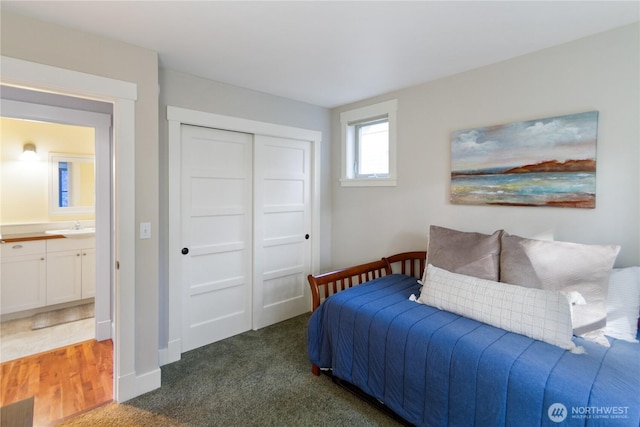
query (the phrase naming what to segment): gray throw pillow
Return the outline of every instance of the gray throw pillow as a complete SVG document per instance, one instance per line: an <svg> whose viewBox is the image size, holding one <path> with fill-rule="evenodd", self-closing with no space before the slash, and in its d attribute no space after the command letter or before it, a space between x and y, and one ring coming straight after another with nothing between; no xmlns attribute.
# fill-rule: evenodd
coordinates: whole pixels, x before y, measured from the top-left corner
<svg viewBox="0 0 640 427"><path fill-rule="evenodd" d="M499 275L500 237L502 230L496 231L490 235L474 232L465 232L432 225L430 229L430 235L426 263L454 273L467 275L487 280L498 281Z"/></svg>
<svg viewBox="0 0 640 427"><path fill-rule="evenodd" d="M503 233L500 260L500 281L516 285L564 292L572 305L572 322L575 335L584 335L592 331L602 330L606 325L606 306L609 277L620 247L615 245L589 245L565 242L528 239ZM594 334L593 341L604 343L602 334Z"/></svg>

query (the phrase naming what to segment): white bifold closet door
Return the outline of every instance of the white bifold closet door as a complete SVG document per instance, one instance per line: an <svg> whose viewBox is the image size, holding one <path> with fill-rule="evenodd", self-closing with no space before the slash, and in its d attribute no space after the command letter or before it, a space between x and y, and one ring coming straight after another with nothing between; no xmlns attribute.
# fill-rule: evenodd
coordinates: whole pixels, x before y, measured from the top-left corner
<svg viewBox="0 0 640 427"><path fill-rule="evenodd" d="M308 311L309 297L306 275L310 272L310 142L254 135L201 127L183 125L181 143L181 231L183 244L182 271L182 352L187 351L249 330L263 327Z"/></svg>

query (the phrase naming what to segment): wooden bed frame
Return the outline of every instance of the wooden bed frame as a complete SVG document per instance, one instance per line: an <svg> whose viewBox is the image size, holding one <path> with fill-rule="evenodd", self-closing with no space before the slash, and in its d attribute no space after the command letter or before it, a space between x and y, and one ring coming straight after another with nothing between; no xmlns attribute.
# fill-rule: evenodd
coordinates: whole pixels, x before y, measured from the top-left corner
<svg viewBox="0 0 640 427"><path fill-rule="evenodd" d="M309 275L308 280L311 288L312 298L312 311L315 311L323 300L336 293L374 279L395 273L405 274L421 279L425 267L426 257L426 251L413 251L396 254L388 257L384 257L380 260L341 269L317 275ZM317 376L320 374L320 369L312 364L312 373Z"/></svg>
<svg viewBox="0 0 640 427"><path fill-rule="evenodd" d="M309 275L308 280L311 288L312 298L312 311L315 311L322 301L331 295L368 281L394 273L406 274L417 278L421 278L425 267L426 255L426 251L415 251L396 254L388 257L384 257L380 260L341 269L317 275Z"/></svg>

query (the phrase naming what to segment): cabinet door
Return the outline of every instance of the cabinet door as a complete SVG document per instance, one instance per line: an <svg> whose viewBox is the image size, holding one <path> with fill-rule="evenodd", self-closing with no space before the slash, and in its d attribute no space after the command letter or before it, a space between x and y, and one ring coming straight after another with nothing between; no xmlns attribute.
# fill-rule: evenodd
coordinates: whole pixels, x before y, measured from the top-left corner
<svg viewBox="0 0 640 427"><path fill-rule="evenodd" d="M74 251L48 252L47 271L47 282L46 286L47 290L47 296L46 301L47 305L51 305L81 299L82 261L82 250L72 250Z"/></svg>
<svg viewBox="0 0 640 427"><path fill-rule="evenodd" d="M96 284L96 264L95 249L93 248L82 250L82 275L81 296L83 299L93 297L95 296Z"/></svg>
<svg viewBox="0 0 640 427"><path fill-rule="evenodd" d="M4 314L41 307L46 304L46 261L44 253L8 257L3 257L1 264L0 309L0 313Z"/></svg>

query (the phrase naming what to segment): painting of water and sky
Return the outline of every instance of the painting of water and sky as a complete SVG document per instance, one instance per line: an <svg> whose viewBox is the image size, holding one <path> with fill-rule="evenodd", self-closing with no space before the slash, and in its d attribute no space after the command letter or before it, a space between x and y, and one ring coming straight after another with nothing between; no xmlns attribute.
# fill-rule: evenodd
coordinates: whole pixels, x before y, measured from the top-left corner
<svg viewBox="0 0 640 427"><path fill-rule="evenodd" d="M451 132L451 202L457 204L474 204L595 208L596 166L596 148L598 111L582 113Z"/></svg>

